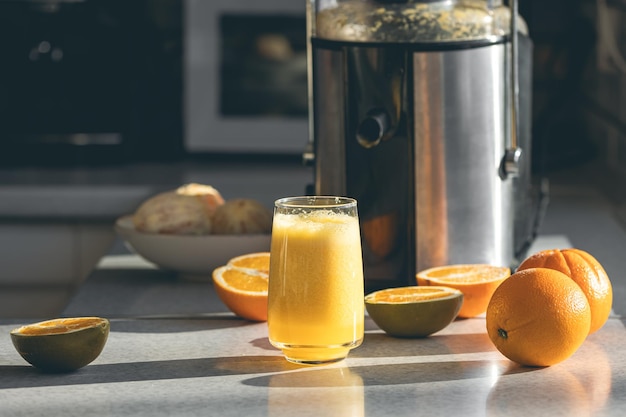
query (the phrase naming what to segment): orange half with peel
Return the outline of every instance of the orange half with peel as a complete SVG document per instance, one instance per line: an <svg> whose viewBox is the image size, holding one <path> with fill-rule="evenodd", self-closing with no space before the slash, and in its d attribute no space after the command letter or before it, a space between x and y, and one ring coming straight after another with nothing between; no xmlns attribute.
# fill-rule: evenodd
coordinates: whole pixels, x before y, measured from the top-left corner
<svg viewBox="0 0 626 417"><path fill-rule="evenodd" d="M269 266L266 268L259 264L258 259L250 263L242 262L229 263L214 270L212 276L214 287L218 296L225 305L230 310L238 316L253 321L267 321L267 309L269 274ZM245 265L245 267L239 267L234 265ZM267 259L269 264L269 255ZM255 269L255 266L260 268Z"/></svg>
<svg viewBox="0 0 626 417"><path fill-rule="evenodd" d="M463 301L463 295L461 291L448 287L431 287L409 286L381 290L368 294L365 298L365 303L368 314L377 325L390 336L399 337L425 337L443 329L455 319Z"/></svg>
<svg viewBox="0 0 626 417"><path fill-rule="evenodd" d="M110 324L107 319L98 317L75 317L54 319L22 326L11 331L10 335L14 346L20 355L33 366L47 372L66 372L73 371L85 366L95 360L103 350L110 331Z"/></svg>
<svg viewBox="0 0 626 417"><path fill-rule="evenodd" d="M445 286L457 289L463 292L464 298L458 317L465 318L469 318L477 316L485 312L492 296L498 286L511 275L510 268L490 265L486 264L457 264L430 268L417 273L416 278L418 286Z"/></svg>
<svg viewBox="0 0 626 417"><path fill-rule="evenodd" d="M258 252L256 253L251 253L238 256L229 260L227 265L232 267L260 272L265 274L269 274L270 258L270 252Z"/></svg>

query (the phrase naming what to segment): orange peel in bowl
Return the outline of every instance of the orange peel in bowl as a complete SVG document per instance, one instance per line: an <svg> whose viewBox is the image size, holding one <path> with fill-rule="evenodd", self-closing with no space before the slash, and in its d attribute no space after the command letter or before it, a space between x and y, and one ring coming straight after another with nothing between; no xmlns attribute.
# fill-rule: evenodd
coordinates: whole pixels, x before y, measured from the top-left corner
<svg viewBox="0 0 626 417"><path fill-rule="evenodd" d="M214 216L212 220L213 224L212 234L265 234L271 232L273 217L272 211L257 200L246 198L236 198L228 201L216 208Z"/></svg>
<svg viewBox="0 0 626 417"><path fill-rule="evenodd" d="M439 286L446 286L457 289L463 292L464 296L463 304L459 312L458 317L465 318L471 318L486 312L491 297L498 286L511 275L510 268L490 265L486 264L457 264L434 267L421 271L416 274L416 278L418 286L426 286L430 285Z"/></svg>
<svg viewBox="0 0 626 417"><path fill-rule="evenodd" d="M160 193L144 201L136 210L132 217L133 223L136 230L141 232L174 235L204 235L212 233L213 225L213 217L218 207L224 205L224 200L219 191L209 185L190 183L173 190Z"/></svg>

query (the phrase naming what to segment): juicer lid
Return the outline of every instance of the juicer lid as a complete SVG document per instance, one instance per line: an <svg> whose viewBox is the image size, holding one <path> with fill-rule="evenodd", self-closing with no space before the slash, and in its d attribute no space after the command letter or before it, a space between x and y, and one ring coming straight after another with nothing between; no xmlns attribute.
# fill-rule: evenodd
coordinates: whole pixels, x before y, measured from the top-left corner
<svg viewBox="0 0 626 417"><path fill-rule="evenodd" d="M314 32L313 36L323 39L342 41L376 43L433 43L487 40L494 41L509 34L510 9L503 5L501 0L335 0L325 1L317 1ZM523 33L527 32L525 23L520 19L519 30Z"/></svg>

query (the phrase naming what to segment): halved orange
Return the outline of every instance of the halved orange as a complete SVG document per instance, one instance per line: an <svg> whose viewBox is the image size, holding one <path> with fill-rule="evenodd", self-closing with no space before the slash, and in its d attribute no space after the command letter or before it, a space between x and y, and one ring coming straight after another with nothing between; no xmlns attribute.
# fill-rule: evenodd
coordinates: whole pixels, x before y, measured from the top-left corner
<svg viewBox="0 0 626 417"><path fill-rule="evenodd" d="M232 267L256 271L264 273L269 275L270 256L270 252L258 252L256 253L251 253L238 256L229 260L227 264Z"/></svg>
<svg viewBox="0 0 626 417"><path fill-rule="evenodd" d="M380 290L369 294L365 298L365 303L368 314L377 325L389 335L397 337L424 337L443 329L455 319L463 302L463 295L461 291L448 287L431 286L427 287L412 286Z"/></svg>
<svg viewBox="0 0 626 417"><path fill-rule="evenodd" d="M474 317L485 312L492 295L498 286L507 278L511 275L510 268L490 265L486 264L457 264L430 268L419 272L415 275L419 286L426 286L430 285L439 286L445 286L455 288L463 292L464 296L463 304L458 314L458 317L467 318Z"/></svg>
<svg viewBox="0 0 626 417"><path fill-rule="evenodd" d="M222 301L233 313L243 318L254 321L267 321L267 316L268 284L269 274L263 270L256 270L249 268L239 268L228 264L214 269L212 276L215 290Z"/></svg>
<svg viewBox="0 0 626 417"><path fill-rule="evenodd" d="M103 349L109 334L110 325L108 320L100 317L77 317L75 318L60 318L27 325L14 329L10 333L13 344L20 355L28 362L34 366L48 372L64 372L76 370L90 363L97 358Z"/></svg>

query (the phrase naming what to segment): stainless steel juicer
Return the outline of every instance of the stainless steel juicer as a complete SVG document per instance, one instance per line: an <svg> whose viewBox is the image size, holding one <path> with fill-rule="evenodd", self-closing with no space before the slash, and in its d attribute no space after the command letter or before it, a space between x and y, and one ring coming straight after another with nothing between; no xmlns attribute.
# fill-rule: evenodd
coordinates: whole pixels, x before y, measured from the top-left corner
<svg viewBox="0 0 626 417"><path fill-rule="evenodd" d="M316 195L345 195L358 199L366 278L370 287L415 284L416 271L443 264L484 263L515 267L533 239L536 213L530 168L531 144L531 88L532 44L522 18L511 20L511 9L498 0L308 0L310 148L304 155L314 166ZM512 51L511 26L519 36Z"/></svg>

